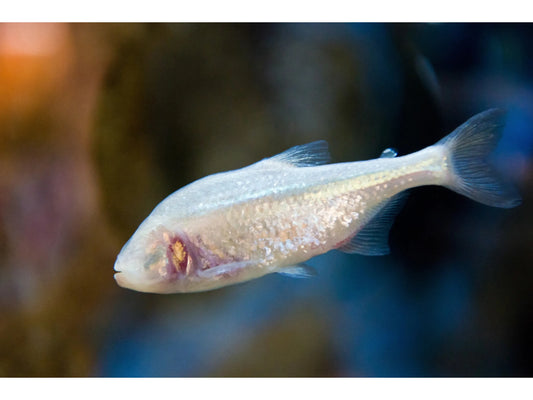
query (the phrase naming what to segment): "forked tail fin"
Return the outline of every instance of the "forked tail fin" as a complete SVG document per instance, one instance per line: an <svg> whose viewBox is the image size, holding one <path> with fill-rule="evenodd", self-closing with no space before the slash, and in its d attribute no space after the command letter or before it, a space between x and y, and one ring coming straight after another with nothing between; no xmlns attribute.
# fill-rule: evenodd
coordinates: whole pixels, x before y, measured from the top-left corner
<svg viewBox="0 0 533 400"><path fill-rule="evenodd" d="M488 163L486 159L495 148L501 136L505 120L505 111L498 109L490 109L472 117L436 144L446 146L450 161L449 180L445 186L472 199L490 206L506 208L515 207L521 203L520 195L512 185L503 181Z"/></svg>

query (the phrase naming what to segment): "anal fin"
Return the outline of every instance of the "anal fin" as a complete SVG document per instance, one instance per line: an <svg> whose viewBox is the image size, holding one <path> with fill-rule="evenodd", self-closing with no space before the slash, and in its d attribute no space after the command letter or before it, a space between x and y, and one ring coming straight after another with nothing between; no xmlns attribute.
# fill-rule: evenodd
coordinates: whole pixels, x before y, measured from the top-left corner
<svg viewBox="0 0 533 400"><path fill-rule="evenodd" d="M407 196L407 192L402 192L392 197L368 223L347 243L337 249L347 253L356 253L369 256L376 256L389 254L390 250L388 244L388 239L389 233L395 218L401 209Z"/></svg>

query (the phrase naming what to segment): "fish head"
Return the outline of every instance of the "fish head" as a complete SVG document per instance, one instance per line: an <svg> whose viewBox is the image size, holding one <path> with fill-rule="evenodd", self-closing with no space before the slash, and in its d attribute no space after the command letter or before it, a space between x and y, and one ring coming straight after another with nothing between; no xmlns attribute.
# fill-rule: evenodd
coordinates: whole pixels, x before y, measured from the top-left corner
<svg viewBox="0 0 533 400"><path fill-rule="evenodd" d="M124 246L118 256L114 265L115 273L114 278L119 286L137 291L159 293L179 292L181 287L186 281L186 277L192 266L192 259L188 251L188 246L184 235L173 230L172 231L161 225L153 229L147 229L141 226Z"/></svg>

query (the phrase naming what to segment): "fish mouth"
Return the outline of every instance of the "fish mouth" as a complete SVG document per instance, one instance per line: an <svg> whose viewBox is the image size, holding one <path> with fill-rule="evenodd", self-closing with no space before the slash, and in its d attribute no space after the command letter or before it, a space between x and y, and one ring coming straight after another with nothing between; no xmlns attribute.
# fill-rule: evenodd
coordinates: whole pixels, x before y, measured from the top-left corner
<svg viewBox="0 0 533 400"><path fill-rule="evenodd" d="M113 276L118 286L123 288L141 292L156 293L162 292L160 287L161 282L154 277L151 279L144 274L137 271L132 271L129 269L121 269L126 265L115 262L114 269L116 271Z"/></svg>
<svg viewBox="0 0 533 400"><path fill-rule="evenodd" d="M122 287L124 287L126 283L126 280L124 274L122 270L119 266L118 260L117 260L114 265L114 270L117 272L114 274L114 278L118 285Z"/></svg>
<svg viewBox="0 0 533 400"><path fill-rule="evenodd" d="M114 278L116 282L120 287L140 292L151 293L162 293L160 285L158 282L150 281L152 282L144 282L139 280L136 276L131 274L127 272L120 271L114 274Z"/></svg>
<svg viewBox="0 0 533 400"><path fill-rule="evenodd" d="M134 290L138 291L142 291L143 285L138 282L133 275L133 277L132 278L131 274L120 271L114 274L114 278L119 287L123 287L122 288Z"/></svg>
<svg viewBox="0 0 533 400"><path fill-rule="evenodd" d="M114 274L114 278L118 285L122 287L126 287L126 284L127 280L125 279L125 275L120 271L119 271Z"/></svg>
<svg viewBox="0 0 533 400"><path fill-rule="evenodd" d="M114 265L114 270L118 272L119 273L123 271L119 268L118 261L119 260L117 260Z"/></svg>

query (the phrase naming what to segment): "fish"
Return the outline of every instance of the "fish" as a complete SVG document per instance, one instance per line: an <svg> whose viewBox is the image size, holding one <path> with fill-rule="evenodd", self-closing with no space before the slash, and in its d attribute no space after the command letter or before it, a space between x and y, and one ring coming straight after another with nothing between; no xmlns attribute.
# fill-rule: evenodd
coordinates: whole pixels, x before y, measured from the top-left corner
<svg viewBox="0 0 533 400"><path fill-rule="evenodd" d="M179 293L207 291L277 273L298 278L315 276L316 272L304 261L334 249L349 253L373 256L389 254L388 237L389 231L409 189L426 185L440 185L488 206L510 208L519 205L521 198L514 186L500 177L487 159L498 143L505 124L505 110L490 109L472 117L437 143L412 154L400 156L392 149L385 150L379 158L363 161L329 164L328 142L319 141L297 146L243 168L204 177L174 192L157 205L122 248L114 265L114 277L119 286L141 292L160 293Z"/></svg>

